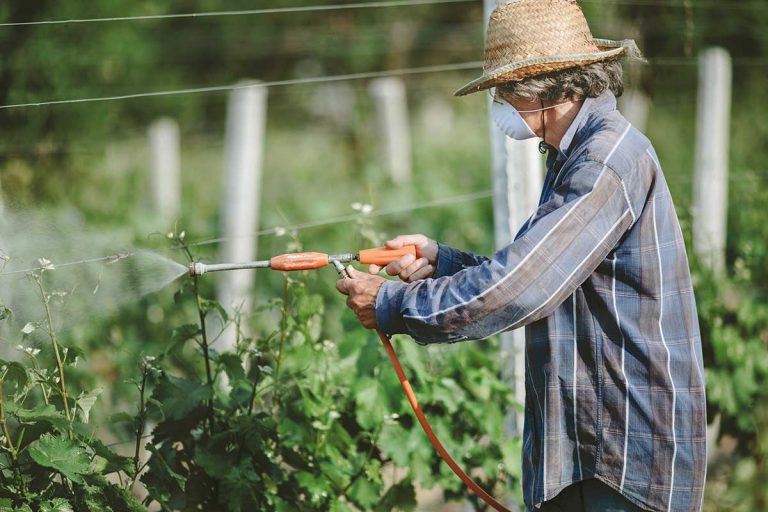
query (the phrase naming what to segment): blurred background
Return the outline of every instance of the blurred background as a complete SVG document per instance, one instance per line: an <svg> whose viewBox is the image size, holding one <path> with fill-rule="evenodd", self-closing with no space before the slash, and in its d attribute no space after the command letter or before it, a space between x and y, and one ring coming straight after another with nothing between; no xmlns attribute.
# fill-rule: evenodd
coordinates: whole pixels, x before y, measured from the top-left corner
<svg viewBox="0 0 768 512"><path fill-rule="evenodd" d="M494 249L491 161L486 95L452 98L454 90L479 74L483 52L483 3L477 0L343 7L320 10L305 0L257 1L179 0L68 2L3 2L0 6L0 187L5 217L21 213L68 226L56 229L121 235L127 247L147 247L183 263L185 255L164 237L183 230L195 257L207 261L248 257L261 259L297 249L335 253L371 247L396 234L417 232L478 253L490 254ZM595 37L635 39L649 62L625 67L627 93L619 106L649 136L659 154L689 246L702 328L713 441L704 510L768 510L768 266L768 99L768 4L763 0L585 0L580 2ZM107 400L118 406L141 353L160 351L171 327L185 322L191 311L174 303L172 289L166 289L77 322L66 336L89 355L79 378L108 386ZM722 258L700 259L694 247L696 186L713 182L724 197L702 203L724 211ZM263 272L235 281L203 280L204 291L228 304L238 297L258 305L283 292L280 274ZM307 288L325 298L324 336L332 337L353 326L334 287L335 272L322 270L306 276ZM723 174L713 177L700 164L702 130L717 135L722 143ZM276 319L267 312L252 320L255 329ZM220 13L212 16L162 17L179 13ZM706 112L724 107L725 118L708 118ZM714 85L706 102L697 100L708 85ZM78 257L88 257L89 248L80 246ZM95 245L92 257L105 256Z"/></svg>

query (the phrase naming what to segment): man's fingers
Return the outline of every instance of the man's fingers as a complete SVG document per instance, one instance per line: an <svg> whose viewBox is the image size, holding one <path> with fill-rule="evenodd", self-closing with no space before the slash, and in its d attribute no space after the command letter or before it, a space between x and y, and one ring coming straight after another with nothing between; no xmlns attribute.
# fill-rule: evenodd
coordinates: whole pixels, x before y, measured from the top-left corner
<svg viewBox="0 0 768 512"><path fill-rule="evenodd" d="M406 254L399 259L392 262L385 267L386 273L389 275L394 276L399 274L409 265L414 262L416 258L411 254Z"/></svg>
<svg viewBox="0 0 768 512"><path fill-rule="evenodd" d="M428 260L425 258L419 258L414 261L401 270L399 276L403 281L408 281L411 275L423 267L429 264Z"/></svg>
<svg viewBox="0 0 768 512"><path fill-rule="evenodd" d="M361 272L356 269L351 265L348 265L346 269L347 272L351 279L358 279L364 277L366 277L368 274Z"/></svg>
<svg viewBox="0 0 768 512"><path fill-rule="evenodd" d="M336 286L337 290L343 294L346 295L350 294L349 293L349 279L344 278L337 281Z"/></svg>
<svg viewBox="0 0 768 512"><path fill-rule="evenodd" d="M431 277L434 272L434 267L431 265L426 265L415 272L409 276L409 282L413 282Z"/></svg>
<svg viewBox="0 0 768 512"><path fill-rule="evenodd" d="M424 235L420 234L410 234L408 235L400 235L391 240L387 241L385 245L390 248L395 249L403 247L405 245L413 245L420 246L426 243L428 240Z"/></svg>
<svg viewBox="0 0 768 512"><path fill-rule="evenodd" d="M377 274L381 271L382 267L378 265L372 264L369 266L368 272L371 274Z"/></svg>

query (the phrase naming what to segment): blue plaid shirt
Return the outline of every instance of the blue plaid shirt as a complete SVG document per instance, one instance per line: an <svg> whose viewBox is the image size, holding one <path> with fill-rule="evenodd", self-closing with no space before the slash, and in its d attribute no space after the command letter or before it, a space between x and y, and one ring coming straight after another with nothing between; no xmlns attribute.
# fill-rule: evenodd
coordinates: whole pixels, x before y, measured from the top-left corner
<svg viewBox="0 0 768 512"><path fill-rule="evenodd" d="M486 259L441 244L434 278L408 284L388 280L380 289L376 303L377 322L384 333L406 333L422 344L479 339L520 327L526 327L526 394L523 457L523 491L529 509L551 499L569 485L587 478L598 478L644 509L658 511L701 510L706 470L706 414L704 373L697 313L683 237L665 178L650 142L617 111L614 95L607 93L584 104L572 125L570 146L559 154L552 151L547 162L548 171L538 208L510 244Z"/></svg>

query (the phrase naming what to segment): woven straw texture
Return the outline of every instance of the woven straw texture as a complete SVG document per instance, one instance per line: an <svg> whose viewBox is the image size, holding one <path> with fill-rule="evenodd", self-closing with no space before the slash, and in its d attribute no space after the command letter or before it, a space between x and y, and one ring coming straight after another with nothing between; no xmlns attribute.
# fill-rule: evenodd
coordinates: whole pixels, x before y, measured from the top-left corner
<svg viewBox="0 0 768 512"><path fill-rule="evenodd" d="M596 40L592 35L582 12L575 0L517 0L497 7L490 16L486 39L484 71L482 76L459 89L455 94L459 96L486 89L507 81L513 81L550 72L619 57L629 46L634 47L634 42L629 40L622 41Z"/></svg>

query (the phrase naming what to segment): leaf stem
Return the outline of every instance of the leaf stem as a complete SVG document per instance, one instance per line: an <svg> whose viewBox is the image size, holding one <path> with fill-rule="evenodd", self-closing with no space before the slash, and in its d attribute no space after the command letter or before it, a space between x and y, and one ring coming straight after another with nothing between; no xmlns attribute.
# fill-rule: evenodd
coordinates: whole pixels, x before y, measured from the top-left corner
<svg viewBox="0 0 768 512"><path fill-rule="evenodd" d="M210 394L208 402L208 411L209 435L213 435L215 430L213 398L213 379L212 375L208 340L205 320L206 314L199 291L198 280L197 276L192 276L193 292L195 297L201 331L202 344L201 345L203 352L207 383ZM182 246L190 261L195 261L187 245L182 241Z"/></svg>
<svg viewBox="0 0 768 512"><path fill-rule="evenodd" d="M53 347L60 379L59 385L59 389L64 406L65 413L68 423L68 438L73 439L72 418L69 407L65 379L63 363L59 350L59 346L53 324L49 301L48 297L43 286L43 269L40 273L35 275L35 280L38 285L46 312L47 330Z"/></svg>
<svg viewBox="0 0 768 512"><path fill-rule="evenodd" d="M287 327L288 315L289 285L287 277L284 281L284 292L283 301L281 309L280 343L276 360L275 374L273 384L273 417L277 415L280 403L280 389L279 385L280 375L286 341L288 336L288 329Z"/></svg>
<svg viewBox="0 0 768 512"><path fill-rule="evenodd" d="M148 365L144 362L142 380L139 387L140 399L140 409L138 415L138 420L136 428L136 437L133 460L134 464L134 473L130 487L131 492L132 491L138 479L140 470L140 459L139 459L141 443L144 433L146 421L146 405L144 397L145 393L147 376L149 371Z"/></svg>

